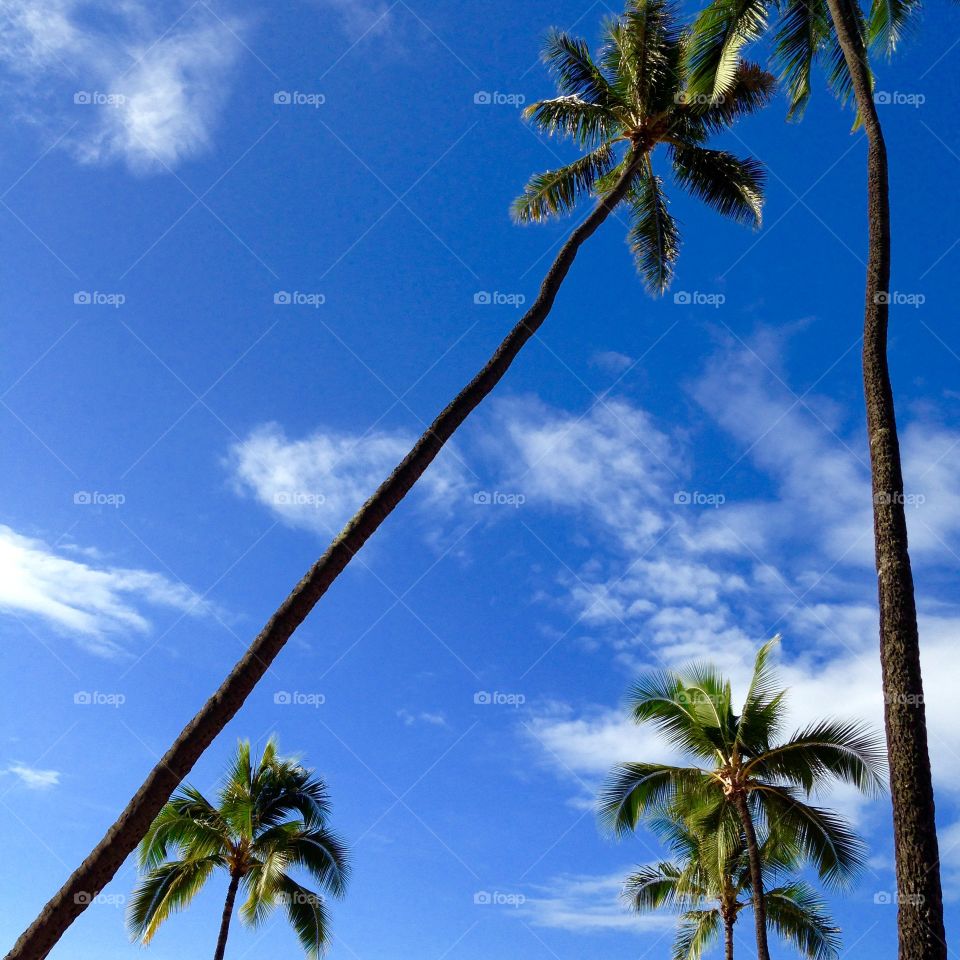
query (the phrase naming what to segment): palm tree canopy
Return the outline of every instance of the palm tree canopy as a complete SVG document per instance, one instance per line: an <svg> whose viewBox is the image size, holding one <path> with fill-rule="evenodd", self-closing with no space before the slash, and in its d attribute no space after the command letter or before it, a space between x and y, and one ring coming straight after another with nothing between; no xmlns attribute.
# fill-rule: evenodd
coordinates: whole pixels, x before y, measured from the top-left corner
<svg viewBox="0 0 960 960"><path fill-rule="evenodd" d="M626 882L622 895L632 909L640 913L667 907L680 913L678 930L672 960L698 960L706 948L718 938L726 918L733 924L741 911L750 905L752 890L748 857L741 826L728 809L716 825L691 824L676 810L651 818L648 826L672 850L675 860L641 866ZM787 882L767 888L766 896L769 926L810 960L835 960L840 951L839 931L827 911L825 902L811 886L793 876L802 865L801 853L788 834L772 829L759 849L765 878L787 875Z"/></svg>
<svg viewBox="0 0 960 960"><path fill-rule="evenodd" d="M743 795L755 821L770 839L775 827L796 846L796 855L814 865L825 882L841 884L849 881L863 863L865 846L842 817L809 801L811 793L834 780L849 784L868 794L880 793L884 785L885 753L882 742L865 724L827 720L814 723L781 740L786 710L786 690L780 687L770 661L777 637L759 649L748 693L739 714L734 711L731 684L709 665L694 664L679 671L655 672L639 680L630 691L629 704L635 721L656 725L671 746L701 762L698 767L642 762L621 763L613 772L600 798L601 817L618 834L635 828L642 816L680 808L687 819L711 828L718 839L732 797Z"/></svg>
<svg viewBox="0 0 960 960"><path fill-rule="evenodd" d="M606 23L603 48L595 59L585 42L555 29L548 34L543 57L555 78L560 96L529 105L524 114L540 131L570 138L585 152L579 159L561 168L534 176L513 206L514 217L521 223L537 222L569 212L586 195L604 196L631 167L634 171L624 203L629 212L628 242L645 285L653 293L662 293L670 283L680 246L679 228L671 215L663 181L654 168L651 155L658 145L665 145L676 184L734 221L760 226L764 172L758 161L705 147L711 136L765 105L773 92L774 78L758 67L736 59L733 82L723 98L695 97L687 85L686 54L689 38L679 26L675 9L665 0L630 0L624 15Z"/></svg>
<svg viewBox="0 0 960 960"><path fill-rule="evenodd" d="M252 925L260 924L276 906L283 905L307 955L317 957L329 942L329 925L324 898L295 881L288 872L297 867L310 874L324 892L339 898L344 893L349 871L346 850L341 840L325 826L331 809L325 783L294 759L278 756L276 740L270 738L257 762L252 758L249 742L241 742L220 787L217 806L209 802L195 787L183 786L169 801L152 824L139 847L138 860L144 875L132 897L129 913L130 931L144 943L149 943L161 924L173 913L186 908L215 869L222 868L239 881L245 899L240 910L241 919Z"/></svg>
<svg viewBox="0 0 960 960"><path fill-rule="evenodd" d="M789 99L789 119L800 119L811 95L811 78L814 66L819 65L824 69L828 85L844 105L852 98L852 83L843 52L835 32L826 0L713 0L695 20L688 52L688 65L691 88L699 95L721 97L734 87L737 60L744 47L772 31L772 61ZM884 55L891 56L910 27L913 15L919 7L919 0L873 0L867 16L855 0L842 0L864 51L873 49Z"/></svg>

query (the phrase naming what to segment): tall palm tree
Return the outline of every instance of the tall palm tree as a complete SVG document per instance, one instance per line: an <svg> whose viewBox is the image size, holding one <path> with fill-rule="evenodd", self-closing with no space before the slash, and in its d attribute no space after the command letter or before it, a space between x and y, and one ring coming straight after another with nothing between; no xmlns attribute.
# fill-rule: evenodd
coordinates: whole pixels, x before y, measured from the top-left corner
<svg viewBox="0 0 960 960"><path fill-rule="evenodd" d="M594 196L593 210L571 232L545 277L535 301L480 371L431 424L404 459L349 522L277 610L224 681L164 754L108 832L15 944L7 960L41 960L87 904L89 895L102 889L136 845L179 782L238 710L289 638L358 551L399 504L460 425L500 381L520 351L544 322L580 247L618 207L629 219L629 241L645 283L656 291L666 287L680 243L659 176L654 172L653 154L665 150L677 184L724 215L757 225L760 218L762 171L756 161L705 148L710 136L764 105L772 92L773 78L755 66L738 65L731 93L720 102L703 102L687 95L683 53L685 38L665 0L630 0L625 16L608 24L605 49L595 61L584 42L554 31L548 39L544 57L557 78L560 96L534 105L526 113L540 129L567 135L586 151L580 160L531 181L515 208L517 219L534 221L572 209L577 201Z"/></svg>
<svg viewBox="0 0 960 960"><path fill-rule="evenodd" d="M230 878L213 960L223 960L237 892L246 895L239 916L253 927L263 922L275 907L282 904L307 956L317 958L331 940L324 897L295 881L289 870L299 867L309 873L323 890L339 898L344 892L348 874L346 851L340 839L326 828L330 807L325 784L295 760L278 756L276 740L268 741L258 762L252 761L249 741L240 742L220 790L218 807L213 805L197 789L185 785L162 809L139 846L139 864L144 873L132 897L129 912L129 928L142 943L148 944L164 921L173 913L186 908L215 871L225 870Z"/></svg>
<svg viewBox="0 0 960 960"><path fill-rule="evenodd" d="M693 664L680 671L655 672L635 682L628 700L635 722L655 724L671 745L704 762L706 766L678 766L646 762L623 763L614 770L601 797L601 817L619 834L635 828L643 815L676 806L735 811L741 824L748 856L757 946L759 960L769 960L766 908L758 831L771 824L795 842L799 856L813 865L826 883L846 883L863 862L864 846L840 816L809 801L811 792L836 779L870 794L881 790L884 770L883 746L862 723L820 720L780 741L779 734L784 721L786 690L780 689L769 659L777 637L759 649L746 699L739 715L734 712L730 683L708 664Z"/></svg>
<svg viewBox="0 0 960 960"><path fill-rule="evenodd" d="M810 94L811 71L817 60L825 64L831 85L845 102L852 96L867 139L868 244L862 365L872 482L875 551L880 615L879 632L892 803L899 912L899 955L902 960L945 960L947 954L933 788L929 756L914 585L908 543L900 449L887 353L891 259L891 237L887 149L874 98L868 47L892 55L910 17L920 6L919 0L873 0L868 18L855 0L786 0L775 5L771 0L713 0L698 17L691 47L691 87L717 97L731 87L733 67L744 45L766 33L775 10L774 56L791 101L790 115L800 115Z"/></svg>
<svg viewBox="0 0 960 960"><path fill-rule="evenodd" d="M752 903L749 861L741 827L737 818L725 817L726 830L709 830L673 814L654 818L648 825L671 848L674 859L640 867L626 882L623 896L632 909L640 913L665 908L681 911L672 960L698 960L723 931L725 960L734 960L734 928L740 912ZM835 960L840 948L839 930L827 912L824 900L811 886L794 875L802 864L795 845L781 833L769 832L759 849L764 878L785 874L784 881L767 887L764 894L768 924L784 939L810 960ZM725 834L731 843L717 843L718 835Z"/></svg>

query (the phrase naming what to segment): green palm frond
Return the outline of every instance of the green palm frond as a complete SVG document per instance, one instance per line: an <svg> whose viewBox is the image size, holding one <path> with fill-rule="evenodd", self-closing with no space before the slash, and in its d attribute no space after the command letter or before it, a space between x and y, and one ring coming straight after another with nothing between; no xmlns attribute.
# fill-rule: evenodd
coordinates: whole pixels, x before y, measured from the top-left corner
<svg viewBox="0 0 960 960"><path fill-rule="evenodd" d="M790 884L768 890L765 894L768 922L781 938L789 942L803 955L813 960L837 960L841 946L840 931L827 911L825 901L807 883L796 881Z"/></svg>
<svg viewBox="0 0 960 960"><path fill-rule="evenodd" d="M286 908L289 920L296 932L302 948L309 958L317 958L323 953L329 942L329 923L324 901L322 897L297 883L289 877L283 877L278 886L278 897Z"/></svg>
<svg viewBox="0 0 960 960"><path fill-rule="evenodd" d="M325 890L338 897L342 896L345 891L349 873L348 855L343 842L337 835L322 827L306 828L302 823L295 822L281 824L261 834L254 846L255 853L263 857L280 858L285 866L298 866L307 870Z"/></svg>
<svg viewBox="0 0 960 960"><path fill-rule="evenodd" d="M833 28L825 0L792 0L782 8L783 12L774 37L774 57L780 68L780 79L787 93L789 103L788 120L801 120L811 94L811 79L813 66L830 40Z"/></svg>
<svg viewBox="0 0 960 960"><path fill-rule="evenodd" d="M738 120L757 112L768 105L775 92L776 82L774 76L756 64L741 61L737 66L732 82L724 93L713 95L699 95L689 91L685 93L682 99L685 105L684 111L703 132L702 136L722 132Z"/></svg>
<svg viewBox="0 0 960 960"><path fill-rule="evenodd" d="M229 828L217 810L195 789L185 786L173 796L148 829L138 849L138 863L141 868L154 868L165 860L171 848L175 848L186 857L197 858L224 852L229 843Z"/></svg>
<svg viewBox="0 0 960 960"><path fill-rule="evenodd" d="M920 4L915 0L872 0L867 30L867 37L870 47L889 57L895 52L898 45L910 31L915 21L915 16L918 12Z"/></svg>
<svg viewBox="0 0 960 960"><path fill-rule="evenodd" d="M679 890L682 879L682 870L672 863L662 862L655 864L642 866L625 881L623 897L634 911L641 912L674 906L680 899Z"/></svg>
<svg viewBox="0 0 960 960"><path fill-rule="evenodd" d="M696 18L687 55L690 89L694 94L711 97L726 93L734 82L740 54L744 46L760 38L766 29L768 20L768 0L713 0Z"/></svg>
<svg viewBox="0 0 960 960"><path fill-rule="evenodd" d="M866 794L877 795L883 791L886 771L884 743L865 723L824 720L813 724L793 735L787 742L770 749L747 763L746 769L752 775L766 779L783 780L802 788L808 793L831 777L855 787Z"/></svg>
<svg viewBox="0 0 960 960"><path fill-rule="evenodd" d="M128 911L128 924L132 934L144 944L149 943L162 922L174 913L186 908L209 877L214 868L224 866L224 859L218 855L192 859L176 860L161 864L148 872L139 882L132 895Z"/></svg>
<svg viewBox="0 0 960 960"><path fill-rule="evenodd" d="M863 841L842 817L833 811L807 803L799 792L790 787L759 783L754 785L753 795L762 809L762 816L766 821L791 834L803 858L815 867L821 879L829 885L839 887L848 886L865 864L867 848Z"/></svg>
<svg viewBox="0 0 960 960"><path fill-rule="evenodd" d="M608 110L620 105L620 101L610 82L593 59L585 40L571 37L562 31L554 29L548 32L544 45L542 58L556 79L558 89L563 95L578 98Z"/></svg>
<svg viewBox="0 0 960 960"><path fill-rule="evenodd" d="M605 144L567 166L532 177L521 196L513 203L513 217L520 223L539 222L551 217L569 213L580 199L594 190L598 179L611 169L615 160L615 156L609 144Z"/></svg>
<svg viewBox="0 0 960 960"><path fill-rule="evenodd" d="M680 185L723 215L740 222L759 227L761 222L763 187L765 176L762 164L750 158L741 159L725 151L709 150L696 146L674 146L671 150L675 175Z"/></svg>
<svg viewBox="0 0 960 960"><path fill-rule="evenodd" d="M647 288L652 292L660 294L670 285L679 253L680 241L678 227L668 208L668 201L663 190L662 180L654 173L648 156L645 169L640 172L632 185L628 200L631 216L631 223L628 235L628 243L634 255L638 270Z"/></svg>
<svg viewBox="0 0 960 960"><path fill-rule="evenodd" d="M672 953L673 960L698 960L710 947L717 938L721 927L721 918L718 909L688 911L681 917Z"/></svg>
<svg viewBox="0 0 960 960"><path fill-rule="evenodd" d="M756 657L751 682L737 726L736 742L744 754L753 755L767 751L781 724L783 712L782 706L786 691L781 688L770 659L781 638L778 634L760 648Z"/></svg>
<svg viewBox="0 0 960 960"><path fill-rule="evenodd" d="M523 116L539 130L550 135L556 134L569 137L582 146L592 146L613 138L618 132L607 109L586 101L575 95L569 95L533 103L524 109Z"/></svg>
<svg viewBox="0 0 960 960"><path fill-rule="evenodd" d="M703 793L710 789L711 783L707 772L696 768L686 768L650 763L625 763L616 767L602 790L599 802L600 820L618 835L634 829L643 815L650 809L661 809L668 807L679 792L691 796Z"/></svg>
<svg viewBox="0 0 960 960"><path fill-rule="evenodd" d="M700 703L701 695L687 689L688 685L678 673L671 671L650 671L633 684L628 695L627 702L634 720L638 723L651 723L660 731L671 746L695 756L710 759L715 758L716 740L704 723L704 704Z"/></svg>

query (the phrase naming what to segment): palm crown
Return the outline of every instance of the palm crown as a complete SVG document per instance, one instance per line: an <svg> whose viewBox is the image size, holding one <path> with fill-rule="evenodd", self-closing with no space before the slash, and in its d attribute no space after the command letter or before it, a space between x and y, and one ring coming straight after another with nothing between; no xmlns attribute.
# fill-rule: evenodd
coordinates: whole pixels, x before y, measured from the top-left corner
<svg viewBox="0 0 960 960"><path fill-rule="evenodd" d="M680 923L673 949L673 960L698 960L718 937L722 927L727 934L728 951L732 953L732 930L741 911L750 904L752 892L749 861L742 831L736 819L726 815L718 829L697 828L675 812L652 819L651 829L671 848L674 859L640 867L625 883L624 897L633 910L640 912L666 908L680 911ZM769 886L765 892L768 924L810 960L831 960L837 956L840 944L837 930L816 890L794 875L802 864L795 845L783 832L771 831L759 849L764 877L784 875L782 882Z"/></svg>
<svg viewBox="0 0 960 960"><path fill-rule="evenodd" d="M674 9L663 0L631 0L624 16L607 22L604 47L595 61L584 41L555 30L548 35L543 57L556 78L560 96L530 105L524 114L540 131L567 136L588 152L571 164L533 177L513 206L514 217L521 222L539 221L570 211L583 196L608 194L624 175L631 177L624 201L630 217L628 240L644 282L651 291L661 293L670 283L680 244L679 232L651 157L657 146L666 146L675 183L729 218L758 226L761 218L763 172L759 161L704 147L711 136L766 104L775 85L772 76L754 65L736 61L733 81L723 97L696 97L688 91L685 53L689 38L678 26Z"/></svg>
<svg viewBox="0 0 960 960"><path fill-rule="evenodd" d="M826 0L712 0L695 21L688 50L690 86L698 95L721 96L734 86L739 54L745 45L761 38L770 28L773 19L772 57L790 104L788 117L799 119L811 95L811 78L814 66L820 64L825 71L828 85L844 104L852 97L852 82ZM874 0L866 18L856 0L843 0L842 5L865 53L868 46L892 55L913 13L920 4L915 0Z"/></svg>
<svg viewBox="0 0 960 960"><path fill-rule="evenodd" d="M299 867L312 876L324 891L338 897L344 893L348 872L346 852L340 839L326 828L330 805L324 783L294 759L279 757L275 740L269 740L258 762L252 760L249 742L241 742L219 792L219 806L214 806L197 790L187 785L175 794L154 821L139 847L139 865L145 873L132 898L128 919L133 933L145 944L151 940L161 923L174 912L185 908L215 870L227 870L231 880L221 937L224 944L230 911L238 888L246 897L240 909L241 920L257 926L277 905L283 905L307 955L317 956L329 942L329 927L324 898L295 881L289 871Z"/></svg>
<svg viewBox="0 0 960 960"><path fill-rule="evenodd" d="M747 698L739 715L733 711L731 685L710 666L693 665L679 672L658 672L636 682L629 701L635 721L655 723L671 745L709 765L685 767L643 762L622 764L615 769L601 797L601 815L617 833L633 829L646 812L660 812L678 802L688 811L698 808L700 821L720 817L733 806L749 814L750 825L768 829L771 824L794 839L799 856L815 865L822 879L839 885L848 881L863 862L864 845L839 815L810 803L810 792L835 779L872 794L882 790L885 765L882 742L864 724L831 720L816 721L782 741L777 739L785 717L785 690L780 688L769 660L777 637L759 649Z"/></svg>

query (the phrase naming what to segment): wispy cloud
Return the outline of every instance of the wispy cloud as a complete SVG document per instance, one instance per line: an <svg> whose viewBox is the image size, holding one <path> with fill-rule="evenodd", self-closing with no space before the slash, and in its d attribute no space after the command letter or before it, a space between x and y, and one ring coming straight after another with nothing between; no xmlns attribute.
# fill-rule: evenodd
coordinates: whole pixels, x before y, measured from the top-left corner
<svg viewBox="0 0 960 960"><path fill-rule="evenodd" d="M363 434L353 434L337 431L319 431L304 439L290 439L278 425L270 424L255 430L231 449L229 463L239 490L250 492L265 506L289 525L329 534L335 533L366 500L411 448L414 439L406 434L380 431ZM448 451L443 451L417 486L418 492L435 503L468 502L461 468Z"/></svg>
<svg viewBox="0 0 960 960"><path fill-rule="evenodd" d="M14 776L27 788L33 790L46 790L58 785L62 774L58 770L40 769L20 763L13 763L2 772Z"/></svg>
<svg viewBox="0 0 960 960"><path fill-rule="evenodd" d="M153 6L136 0L119 6L75 0L4 0L0 5L0 59L6 72L6 97L10 107L73 152L81 162L104 163L122 159L134 171L152 171L174 166L208 148L220 108L227 98L230 69L242 47L238 38L244 27L238 20L216 18L203 3L166 11L161 19Z"/></svg>
<svg viewBox="0 0 960 960"><path fill-rule="evenodd" d="M76 560L64 555L41 540L21 535L9 527L0 525L0 611L19 616L38 617L61 632L75 637L87 649L102 656L115 656L124 649L118 634L145 633L150 629L150 622L144 612L144 607L166 607L198 616L210 610L209 604L187 587L174 583L162 575L144 570L114 567Z"/></svg>
<svg viewBox="0 0 960 960"><path fill-rule="evenodd" d="M627 932L671 930L675 923L674 917L666 913L638 915L629 911L620 896L625 878L632 871L628 866L621 871L608 875L562 875L554 878L547 884L537 888L536 895L526 898L518 910L519 915L528 920L535 926L581 933L594 933L602 931L623 931Z"/></svg>

